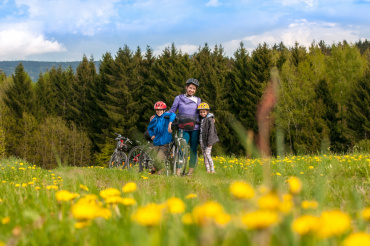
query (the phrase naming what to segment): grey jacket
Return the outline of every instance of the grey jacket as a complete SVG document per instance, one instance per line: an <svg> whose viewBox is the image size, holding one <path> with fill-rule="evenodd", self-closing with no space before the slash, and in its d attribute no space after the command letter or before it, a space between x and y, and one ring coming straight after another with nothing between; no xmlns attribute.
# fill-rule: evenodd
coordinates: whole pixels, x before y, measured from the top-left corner
<svg viewBox="0 0 370 246"><path fill-rule="evenodd" d="M208 146L211 146L218 142L219 142L219 137L218 139L217 133L214 122L214 118L212 113L209 113L205 118L201 119L201 132L200 130L201 137L200 135L201 141L201 146L203 149Z"/></svg>

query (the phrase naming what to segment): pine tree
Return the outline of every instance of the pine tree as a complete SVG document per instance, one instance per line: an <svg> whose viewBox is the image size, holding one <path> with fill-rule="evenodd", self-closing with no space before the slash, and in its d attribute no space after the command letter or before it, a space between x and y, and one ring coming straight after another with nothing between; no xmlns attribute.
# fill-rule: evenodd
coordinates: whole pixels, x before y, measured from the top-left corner
<svg viewBox="0 0 370 246"><path fill-rule="evenodd" d="M354 132L355 136L355 142L364 139L370 139L370 72L368 71L363 78L359 79L356 84L355 84L350 97L347 114L348 127Z"/></svg>

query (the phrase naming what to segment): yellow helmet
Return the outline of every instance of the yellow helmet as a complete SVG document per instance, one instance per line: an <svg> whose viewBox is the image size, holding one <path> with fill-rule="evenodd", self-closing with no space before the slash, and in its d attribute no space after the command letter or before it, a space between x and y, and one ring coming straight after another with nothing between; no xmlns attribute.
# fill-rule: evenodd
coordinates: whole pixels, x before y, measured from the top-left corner
<svg viewBox="0 0 370 246"><path fill-rule="evenodd" d="M208 104L206 103L200 103L198 106L197 110L205 109L206 110L210 110L210 108Z"/></svg>

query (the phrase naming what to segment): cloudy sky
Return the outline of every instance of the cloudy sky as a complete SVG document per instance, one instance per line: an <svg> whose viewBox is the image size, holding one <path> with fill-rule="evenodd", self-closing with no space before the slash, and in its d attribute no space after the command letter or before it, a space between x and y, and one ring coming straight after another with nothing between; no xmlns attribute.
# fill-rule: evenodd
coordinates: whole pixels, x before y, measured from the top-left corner
<svg viewBox="0 0 370 246"><path fill-rule="evenodd" d="M296 40L302 45L309 46L312 41L324 40L328 44L336 43L345 39L350 42L355 42L361 39L370 39L370 0L238 0L0 0L0 60L73 61L80 61L83 55L92 56L97 60L101 59L103 54L107 52L114 54L126 44L134 51L138 45L144 52L148 44L159 56L163 50L172 43L183 52L191 54L206 43L213 47L218 43L224 47L226 56L232 57L242 40L250 52L260 43L266 42L270 45L282 41L290 47Z"/></svg>

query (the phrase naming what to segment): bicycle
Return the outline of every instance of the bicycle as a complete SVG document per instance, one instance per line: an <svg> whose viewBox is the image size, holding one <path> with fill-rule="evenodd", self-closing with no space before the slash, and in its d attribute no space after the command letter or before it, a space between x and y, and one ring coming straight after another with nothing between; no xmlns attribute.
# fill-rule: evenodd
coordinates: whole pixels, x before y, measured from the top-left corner
<svg viewBox="0 0 370 246"><path fill-rule="evenodd" d="M116 135L115 141L117 141L115 150L111 156L109 163L109 168L123 168L127 167L129 170L130 166L131 165L127 165L127 161L128 159L127 154L123 151L127 151L129 147L127 143L132 144L131 140L117 133L113 133Z"/></svg>
<svg viewBox="0 0 370 246"><path fill-rule="evenodd" d="M175 121L172 125L178 128L178 131L175 133L173 145L170 145L170 161L166 166L166 173L170 173L172 172L177 175L184 175L188 172L188 168L189 146L188 145L185 138L183 136L185 130L194 130L195 125L197 122L193 115L178 115Z"/></svg>
<svg viewBox="0 0 370 246"><path fill-rule="evenodd" d="M135 140L138 145L133 147L130 151L128 155L128 163L131 169L135 171L141 172L145 169L152 169L153 165L153 161L150 157L149 153L151 149L151 146L150 141L145 145L141 143L142 142Z"/></svg>

